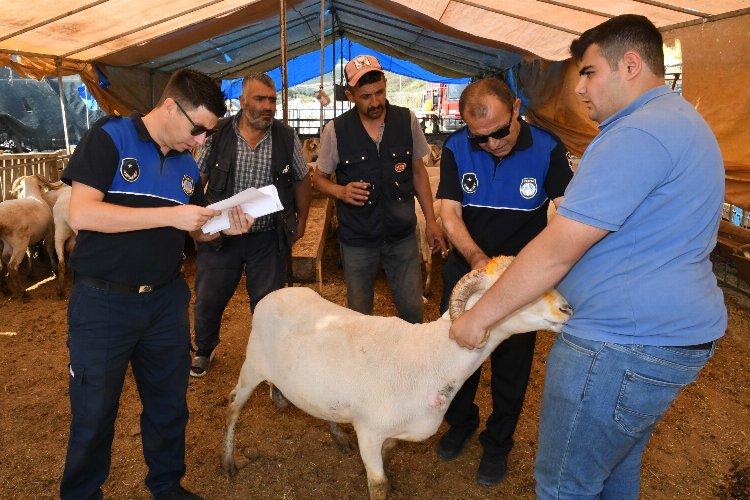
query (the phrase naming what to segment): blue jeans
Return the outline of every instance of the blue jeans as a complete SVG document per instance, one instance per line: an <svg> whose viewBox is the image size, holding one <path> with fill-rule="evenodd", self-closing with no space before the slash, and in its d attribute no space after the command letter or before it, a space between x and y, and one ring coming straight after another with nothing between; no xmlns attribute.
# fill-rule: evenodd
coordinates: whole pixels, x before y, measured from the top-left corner
<svg viewBox="0 0 750 500"><path fill-rule="evenodd" d="M377 274L382 263L399 317L411 323L421 323L423 316L423 304L422 299L423 291L421 265L415 232L410 236L394 243L384 243L377 247L363 247L340 244L341 257L347 289L348 308L369 315L373 312L374 288Z"/></svg>
<svg viewBox="0 0 750 500"><path fill-rule="evenodd" d="M211 351L220 343L220 331L222 316L227 305L234 294L244 272L246 276L246 287L252 313L258 302L268 294L284 287L284 277L289 255L279 251L277 232L273 230L224 238L219 249L214 243L202 243L198 245L195 282L196 300L194 311L195 335L195 343L198 350Z"/></svg>
<svg viewBox="0 0 750 500"><path fill-rule="evenodd" d="M133 373L143 407L140 419L141 439L148 472L145 482L152 494L156 495L178 484L185 473L185 430L188 419L186 396L190 363L189 289L183 278L179 278L152 293L143 294L102 290L75 282L71 291L68 314L70 363L69 392L71 408L71 421L65 466L61 482L60 493L62 499L102 499L101 486L109 475L113 437L121 392L129 363Z"/></svg>
<svg viewBox="0 0 750 500"><path fill-rule="evenodd" d="M710 348L695 350L680 347L625 345L587 340L561 333L549 353L539 426L539 443L535 465L536 490L537 498L616 499L637 499L639 495L641 458L654 426L663 416L683 387L693 381L714 352L715 342Z"/></svg>

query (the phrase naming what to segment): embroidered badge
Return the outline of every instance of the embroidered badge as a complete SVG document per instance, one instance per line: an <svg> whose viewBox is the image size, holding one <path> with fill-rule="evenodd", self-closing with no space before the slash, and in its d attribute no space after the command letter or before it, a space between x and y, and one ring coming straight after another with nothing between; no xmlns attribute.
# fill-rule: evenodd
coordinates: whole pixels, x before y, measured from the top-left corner
<svg viewBox="0 0 750 500"><path fill-rule="evenodd" d="M282 174L286 174L288 173L290 168L289 165L285 165L285 166L282 171Z"/></svg>
<svg viewBox="0 0 750 500"><path fill-rule="evenodd" d="M478 186L478 179L475 173L465 173L462 177L462 181L461 185L463 190L467 193L473 193L477 190Z"/></svg>
<svg viewBox="0 0 750 500"><path fill-rule="evenodd" d="M522 197L526 199L530 199L534 197L537 193L537 182L535 178L523 178L521 182L519 190Z"/></svg>
<svg viewBox="0 0 750 500"><path fill-rule="evenodd" d="M573 160L573 156L570 152L566 152L566 156L568 163L569 168L573 171L574 171Z"/></svg>
<svg viewBox="0 0 750 500"><path fill-rule="evenodd" d="M183 192L188 196L192 196L194 189L194 182L192 178L188 175L184 175L182 179L182 183L181 184Z"/></svg>
<svg viewBox="0 0 750 500"><path fill-rule="evenodd" d="M394 170L399 173L404 172L406 168L406 164L402 162L401 163L397 163L394 167Z"/></svg>
<svg viewBox="0 0 750 500"><path fill-rule="evenodd" d="M128 182L133 182L138 179L140 174L140 170L138 162L135 158L123 158L121 162L120 171L121 176Z"/></svg>
<svg viewBox="0 0 750 500"><path fill-rule="evenodd" d="M361 69L365 66L371 66L371 62L367 56L358 56L354 59L354 63L356 70L360 70Z"/></svg>

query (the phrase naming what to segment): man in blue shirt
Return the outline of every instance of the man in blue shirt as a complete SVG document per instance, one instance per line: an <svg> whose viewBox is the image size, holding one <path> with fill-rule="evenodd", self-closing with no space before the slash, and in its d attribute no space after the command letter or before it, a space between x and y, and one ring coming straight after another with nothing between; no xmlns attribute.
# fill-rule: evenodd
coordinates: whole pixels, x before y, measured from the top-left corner
<svg viewBox="0 0 750 500"><path fill-rule="evenodd" d="M589 30L571 45L571 52L580 65L580 79L576 89L589 111L589 117L600 123L600 133L587 149L559 210L546 229L521 251L514 262L473 308L452 324L451 335L461 346L472 348L481 343L485 329L556 285L574 308L573 316L558 337L549 355L539 428L539 444L535 466L538 498L638 498L641 457L652 431L683 387L692 382L714 352L715 340L723 335L727 322L726 310L708 257L716 242L723 199L724 171L720 151L712 132L693 106L664 85L662 34L643 16L622 15ZM675 205L680 207L681 218L670 216Z"/></svg>

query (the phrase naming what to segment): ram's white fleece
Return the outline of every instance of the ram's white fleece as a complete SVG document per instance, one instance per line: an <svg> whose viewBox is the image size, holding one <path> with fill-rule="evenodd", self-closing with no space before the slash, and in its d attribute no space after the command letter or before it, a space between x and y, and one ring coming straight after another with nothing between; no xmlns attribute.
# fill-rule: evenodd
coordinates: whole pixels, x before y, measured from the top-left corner
<svg viewBox="0 0 750 500"><path fill-rule="evenodd" d="M540 329L559 331L561 325L569 316L569 307L557 292L552 291L493 327L488 342L479 350L466 350L449 339L450 320L447 314L431 323L413 325L398 318L366 316L325 300L311 289L300 287L281 289L266 296L256 307L245 359L237 385L231 395L227 419L227 432L222 464L230 472L237 471L233 453L234 425L242 407L257 385L264 380L273 384L292 403L309 414L328 421L352 423L356 431L360 450L367 472L371 498L383 498L388 492L388 483L383 468L381 450L392 447L392 439L418 441L426 439L437 431L450 402L463 383L482 363L499 343L513 334ZM481 291L468 300L467 307L471 306L507 265L508 259L499 266L496 260L488 267L494 274L487 273Z"/></svg>
<svg viewBox="0 0 750 500"><path fill-rule="evenodd" d="M28 296L18 275L18 267L29 246L44 241L52 265L54 268L53 247L53 222L51 209L43 199L39 179L35 176L26 176L15 180L11 191L17 195L19 199L11 199L0 203L0 239L3 243L0 259L0 272L3 268L3 263L7 264L7 270L12 292L16 295L26 300Z"/></svg>

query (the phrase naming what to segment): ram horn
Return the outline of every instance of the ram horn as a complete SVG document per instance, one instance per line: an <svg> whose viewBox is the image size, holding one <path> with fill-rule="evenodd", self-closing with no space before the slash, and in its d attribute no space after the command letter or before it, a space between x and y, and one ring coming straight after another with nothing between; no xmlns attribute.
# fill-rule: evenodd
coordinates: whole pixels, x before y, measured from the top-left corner
<svg viewBox="0 0 750 500"><path fill-rule="evenodd" d="M485 281L488 276L485 269L478 269L470 272L460 279L453 289L450 300L449 307L449 314L452 321L456 320L464 311L468 300L474 293L486 286Z"/></svg>

